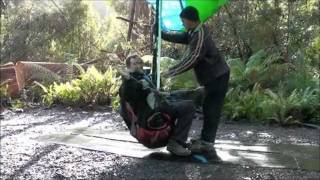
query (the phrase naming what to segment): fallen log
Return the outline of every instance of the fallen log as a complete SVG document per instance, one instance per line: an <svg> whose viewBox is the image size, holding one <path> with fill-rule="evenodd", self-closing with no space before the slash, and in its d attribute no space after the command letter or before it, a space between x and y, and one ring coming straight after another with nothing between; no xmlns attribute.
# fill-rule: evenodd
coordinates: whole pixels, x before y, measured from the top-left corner
<svg viewBox="0 0 320 180"><path fill-rule="evenodd" d="M16 71L15 66L11 65L6 65L4 66L0 66L0 84L6 85L5 84L9 85L8 86L8 95L12 97L13 97L17 96L22 89L23 87L23 82L20 82L20 80L17 76L17 75Z"/></svg>

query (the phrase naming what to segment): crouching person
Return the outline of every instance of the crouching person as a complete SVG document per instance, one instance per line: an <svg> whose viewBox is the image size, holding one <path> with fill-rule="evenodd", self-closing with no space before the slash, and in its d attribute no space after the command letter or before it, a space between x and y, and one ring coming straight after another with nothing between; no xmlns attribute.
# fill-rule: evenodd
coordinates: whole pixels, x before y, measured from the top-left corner
<svg viewBox="0 0 320 180"><path fill-rule="evenodd" d="M121 114L132 135L141 143L147 147L151 148L155 148L167 146L168 151L175 155L182 156L187 156L191 155L191 151L186 147L186 143L194 115L195 109L192 101L188 100L170 101L167 99L168 93L157 91L155 86L149 78L143 71L143 60L137 55L132 55L127 57L126 62L127 72L122 72L123 77L123 82L120 88L119 92L121 104Z"/></svg>

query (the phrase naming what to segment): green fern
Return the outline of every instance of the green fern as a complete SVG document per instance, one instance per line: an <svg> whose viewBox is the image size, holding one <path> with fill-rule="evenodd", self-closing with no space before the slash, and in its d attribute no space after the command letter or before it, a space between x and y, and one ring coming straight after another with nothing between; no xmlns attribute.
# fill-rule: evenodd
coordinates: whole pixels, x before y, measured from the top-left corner
<svg viewBox="0 0 320 180"><path fill-rule="evenodd" d="M90 67L77 78L65 83L54 83L48 87L43 86L39 83L36 83L42 88L45 94L43 98L43 102L48 105L52 105L54 103L61 103L70 106L81 106L87 104L95 104L108 105L112 104L116 107L117 103L112 101L117 101L116 97L120 83L119 79L116 74L116 71L109 67L105 73L99 72L94 66Z"/></svg>

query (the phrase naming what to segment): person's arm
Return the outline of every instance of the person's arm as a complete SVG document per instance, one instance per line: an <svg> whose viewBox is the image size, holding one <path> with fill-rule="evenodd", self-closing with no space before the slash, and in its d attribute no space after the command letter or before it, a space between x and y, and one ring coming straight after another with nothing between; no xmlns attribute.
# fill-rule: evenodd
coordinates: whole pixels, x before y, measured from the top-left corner
<svg viewBox="0 0 320 180"><path fill-rule="evenodd" d="M189 54L182 59L178 64L169 69L168 73L167 71L167 76L175 76L184 72L187 71L195 66L199 59L202 59L205 55L205 48L204 44L205 36L203 29L204 28L200 28L199 32L195 35L194 36L191 41L189 46L190 50Z"/></svg>
<svg viewBox="0 0 320 180"><path fill-rule="evenodd" d="M168 32L162 31L161 35L162 39L163 39L167 41L175 43L188 44L188 33L186 32L178 32L174 31Z"/></svg>

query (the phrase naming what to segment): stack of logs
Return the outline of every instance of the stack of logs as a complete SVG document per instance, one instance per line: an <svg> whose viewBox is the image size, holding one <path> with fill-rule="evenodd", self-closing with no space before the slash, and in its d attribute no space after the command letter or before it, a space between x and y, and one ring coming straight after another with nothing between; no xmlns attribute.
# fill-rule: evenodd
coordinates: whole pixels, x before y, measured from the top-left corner
<svg viewBox="0 0 320 180"><path fill-rule="evenodd" d="M2 65L0 65L0 82L1 86L8 84L8 92L9 96L14 97L18 96L21 90L28 84L33 82L35 77L32 76L32 72L31 67L36 66L40 66L47 69L56 74L62 77L66 76L68 70L67 70L69 65L65 63L58 63L38 62L19 61L14 64L13 63L9 63Z"/></svg>

